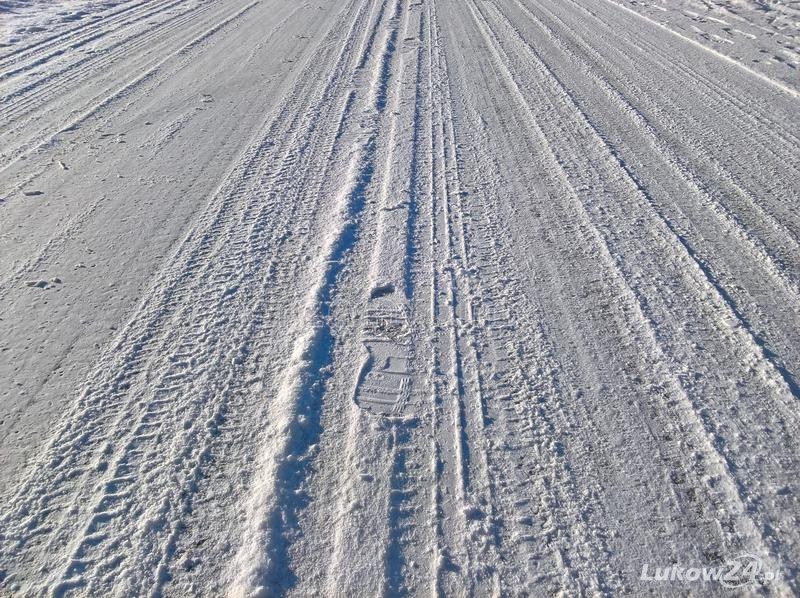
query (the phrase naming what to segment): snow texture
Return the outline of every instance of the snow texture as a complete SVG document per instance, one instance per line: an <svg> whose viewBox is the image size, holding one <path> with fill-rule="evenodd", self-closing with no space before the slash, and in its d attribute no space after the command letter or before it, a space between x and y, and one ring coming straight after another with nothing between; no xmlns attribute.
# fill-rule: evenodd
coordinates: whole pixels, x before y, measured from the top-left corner
<svg viewBox="0 0 800 598"><path fill-rule="evenodd" d="M716 566L746 555L775 576L755 576L740 593L782 596L800 593L800 210L800 9L795 2L740 0L83 0L63 2L0 0L0 596L373 596L730 595L725 583L649 579L642 568Z"/></svg>

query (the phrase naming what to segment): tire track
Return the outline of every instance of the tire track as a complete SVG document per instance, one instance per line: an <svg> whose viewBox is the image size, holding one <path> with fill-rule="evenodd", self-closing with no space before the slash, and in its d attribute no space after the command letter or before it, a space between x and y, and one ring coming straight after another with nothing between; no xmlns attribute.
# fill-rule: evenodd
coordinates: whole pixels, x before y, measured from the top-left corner
<svg viewBox="0 0 800 598"><path fill-rule="evenodd" d="M359 370L343 360L335 368L347 393L353 391L353 402L340 414L346 420L325 426L348 431L344 443L346 470L361 473L349 477L338 499L333 520L332 557L320 592L337 595L376 593L395 595L409 591L416 574L416 551L408 555L409 544L420 548L416 533L424 523L416 514L415 500L419 494L418 480L410 476L424 457L417 444L421 426L414 410L420 392L417 374L419 359L415 352L404 353L404 369L409 387L405 396L387 411L376 410L376 406L359 401L361 390L368 384L363 374L356 378L354 392L352 375ZM360 341L368 338L379 308L389 299L403 305L405 314L414 314L416 286L410 279L408 247L413 233L417 198L418 142L420 135L422 65L419 58L426 41L421 4L396 3L387 21L381 53L374 58L375 83L369 86L375 99L384 95L386 102L372 101L381 121L376 149L378 168L374 178L375 231L365 232L364 237L377 239L367 256L363 282L357 286L355 304L361 307L365 323L357 325L350 360L362 359ZM410 339L418 338L421 331L407 318L405 334ZM356 556L349 547L357 543L362 547Z"/></svg>
<svg viewBox="0 0 800 598"><path fill-rule="evenodd" d="M185 29L186 24L196 25L197 16L209 10L211 6L198 5L172 15L160 22L142 29L114 42L108 46L84 55L73 62L67 64L60 70L50 72L16 89L10 84L2 99L9 107L4 113L4 119L10 123L15 123L32 112L35 114L28 120L35 120L36 112L42 113L44 107L53 99L63 99L64 94L75 89L76 84L83 82L90 76L108 73L108 67L118 63L121 59L140 58L155 54L157 56L165 53L153 42L163 39L163 47L172 49L175 45L174 33L178 30L185 36L191 38L191 32L186 36ZM108 94L111 89L106 89L99 96ZM148 64L157 62L157 58Z"/></svg>
<svg viewBox="0 0 800 598"><path fill-rule="evenodd" d="M387 32L382 53L372 70L372 85L356 85L357 89L367 88L372 91L363 98L355 91L343 120L339 138L343 147L353 147L337 202L339 213L320 253L316 268L316 282L307 295L293 334L297 340L289 366L285 371L270 418L275 423L274 434L267 435L260 450L259 464L251 487L245 534L231 570L232 592L237 596L251 591L270 592L280 587L285 566L281 561L283 527L278 523L282 512L291 508L292 499L287 495L295 485L294 468L285 464L288 456L303 453L307 442L295 419L308 403L320 400L313 397L325 382L311 372L323 371L329 362L330 332L329 315L331 296L335 289L342 260L352 249L377 164L377 136L384 104L379 99L388 87L389 69L401 9L399 2L390 20L396 23Z"/></svg>
<svg viewBox="0 0 800 598"><path fill-rule="evenodd" d="M628 100L655 116L649 120L654 125L664 123L659 129L660 136L670 139L672 145L694 155L691 164L695 170L704 168L707 161L716 166L716 171L723 170L723 178L729 178L748 191L758 205L768 198L771 202L763 208L777 214L776 219L791 227L794 243L800 236L792 212L785 210L792 203L786 201L786 189L775 188L775 181L797 176L799 165L791 157L799 141L790 131L782 130L772 111L763 109L752 99L744 103L725 89L724 83L708 81L709 76L700 75L690 62L681 64L681 75L694 77L693 93L703 93L700 103L713 109L699 111L690 109L683 98L670 92L654 97L650 90L664 87L650 73L652 69L642 66L636 69L635 76L623 76L620 63L613 64L603 59L598 51L586 50L592 61L601 63L605 78L614 73L614 85L621 90L628 88ZM661 67L656 71L670 77L675 57L647 39L638 39L639 43L647 52L648 60L654 61ZM760 161L768 157L769 171L762 174L760 169L742 169L739 153L731 150L743 142L757 150ZM620 59L643 52L636 46L629 46L628 51L602 43L603 49ZM620 27L605 22L595 13L575 4L576 10L585 14L611 34ZM728 113L733 107L737 118L729 120L739 128L734 128L719 120L709 121L720 113ZM794 102L776 101L773 108L781 114ZM573 49L589 42L596 45L600 40L587 38L586 42L573 40ZM722 131L728 143L716 142ZM719 181L712 179L708 187L713 190ZM571 29L578 25L574 22L566 26ZM562 12L561 17L568 18L571 14ZM750 224L758 226L757 220Z"/></svg>
<svg viewBox="0 0 800 598"><path fill-rule="evenodd" d="M133 125L127 139L152 153L142 185L158 179L197 192L183 177L205 176L192 218L118 333L103 351L39 453L0 506L0 592L15 595L477 595L604 595L711 591L711 585L654 586L641 578L642 565L717 564L747 552L780 578L741 590L782 595L797 591L796 475L799 463L796 366L800 359L793 323L800 313L800 243L790 197L779 192L800 168L791 158L797 135L786 128L795 97L734 67L671 54L684 46L604 4L539 0L356 0L325 6L263 2L181 4L159 0L110 10L109 20L62 32L0 58L8 84L46 64L62 71L15 96L10 162L0 171L17 182L55 164L27 157L58 143L79 141L157 111L172 113L164 138ZM0 299L13 298L16 315L26 299L8 294L27 269L76 255L62 248L114 235L90 235L99 203L32 207L47 237L4 274ZM174 226L149 196L138 205L107 210L121 234L138 215ZM177 154L209 142L228 124L236 149L202 150L190 169ZM212 91L219 103L198 115L166 95ZM86 158L106 179L129 148L104 148L114 159ZM58 54L97 42L110 51L91 58ZM73 113L39 121L37 116L68 105ZM158 147L181 127L190 140ZM132 193L136 183L90 187ZM52 294L60 314L76 299ZM66 180L47 175L40 189Z"/></svg>
<svg viewBox="0 0 800 598"><path fill-rule="evenodd" d="M615 73L615 67L595 52L589 59L591 49L580 40L573 39L573 46L578 46L587 58L577 55L570 46L562 42L555 31L544 23L520 1L515 3L542 29L559 49L576 62L584 62L581 72L588 74L604 92L636 126L636 134L644 135L648 146L663 156L677 176L683 179L697 197L695 201L701 206L711 205L714 215L720 217L722 226L733 227L733 232L752 247L756 259L767 263L771 271L791 293L797 294L797 279L793 274L791 264L800 263L800 247L787 228L759 205L752 195L736 184L729 173L713 158L699 148L695 149L696 163L712 164L715 169L716 179L711 184L700 180L691 170L691 163L677 154L671 147L662 141L661 131L655 128L659 123L648 120L627 98L599 73L591 70L586 62L593 60L602 65L603 73ZM768 227L780 236L776 242L768 243L751 234L739 216L741 212L754 214L746 222L748 228L763 229ZM720 180L732 186L732 194L742 196L748 203L744 206L734 203L735 211L727 206L729 198L713 190ZM563 27L568 28L559 18L540 6L541 11ZM653 106L660 118L669 119L665 110ZM536 53L536 49L526 41L532 52ZM577 95L576 86L572 86L572 93ZM637 97L645 95L640 88ZM790 248L781 248L784 243L789 244ZM536 55L544 62L542 54ZM610 135L604 133L604 138L608 139ZM771 235L767 232L766 236L769 240ZM673 105L673 113L678 110Z"/></svg>
<svg viewBox="0 0 800 598"><path fill-rule="evenodd" d="M756 551L767 559L766 540L757 530L752 521L747 520L743 503L752 504L752 497L743 498L742 479L734 476L735 467L731 462L731 455L727 450L725 454L720 453L714 446L718 441L720 428L713 425L711 418L699 415L704 412L696 406L698 395L690 390L689 396L683 395L684 390L678 390L681 385L677 385L678 392L685 397L685 401L689 403L690 410L695 412L698 422L702 422L701 429L705 428L706 439L702 443L706 445L710 461L719 463L718 467L731 482L727 500L731 506L738 504L736 510L740 518L737 525L742 525L744 536L753 539L762 546ZM634 301L641 320L647 328L653 327L651 323L654 314L652 306L657 304L649 296L645 304L640 294L645 290L625 273L626 269L620 259L610 252L610 247L615 247L618 252L621 248L618 241L612 246L604 235L603 228L608 224L599 227L592 223L591 225L607 248L604 252L615 270L619 272L627 286L632 280L634 285L628 287ZM538 122L545 126L548 122L536 118L536 109L524 97L508 67L508 58L504 51L501 55L500 44L494 34L487 33L487 41L493 48L498 61L506 72L510 84L515 85L520 102L531 115L531 123ZM571 166L565 155L557 149L551 149L554 153L553 164L564 164L564 177L573 177L582 170ZM545 137L543 132L537 133L547 140L548 145L553 143L555 139L564 139L565 130L560 126L558 136L549 135ZM650 338L661 338L656 346L666 343L666 338L651 329ZM595 215L585 207L582 207L586 218L591 223ZM572 189L590 189L588 185L571 183ZM681 346L670 343L669 350L674 351ZM710 393L703 393L704 397L715 396ZM663 349L658 348L658 353L662 353ZM707 372L708 368L698 368ZM702 270L698 275L703 276ZM705 409L709 407L706 402Z"/></svg>
<svg viewBox="0 0 800 598"><path fill-rule="evenodd" d="M91 31L92 27L85 26L79 29L83 35L77 36L77 39L59 40L59 43L64 43L64 47L58 47L42 56L37 56L35 53L31 56L20 58L14 62L22 62L22 64L8 69L2 67L4 61L0 61L0 82L10 79L47 63L58 57L64 56L67 52L76 50L92 42L102 38L112 33L122 30L143 20L152 17L179 5L181 2L173 0L158 3L150 3L146 10L133 15L133 19L122 21L116 28L110 28L107 20L101 19L101 26L98 31ZM35 85L43 81L38 80Z"/></svg>
<svg viewBox="0 0 800 598"><path fill-rule="evenodd" d="M646 133L647 138L638 143L627 143L639 147L648 147L665 165L656 164L634 170L632 160L621 154L622 150L612 146L601 129L610 130L596 118L587 114L587 121L603 140L629 177L644 189L653 208L688 248L703 268L758 345L764 346L764 337L768 338L768 346L778 348L777 355L770 348L764 351L794 393L797 387L793 372L795 364L800 363L800 356L794 348L795 343L780 326L776 327L761 313L775 302L772 311L782 310L784 319L800 313L799 293L796 279L788 274L786 268L774 260L761 242L753 238L732 213L705 191L685 165L659 139L658 135L628 109L627 116L634 116L634 127L629 131L630 138ZM595 112L601 100L585 97L569 74L558 75L516 31L515 36L558 83L578 109ZM666 182L652 177L651 172L660 172L665 169L675 174ZM595 83L613 99L619 98L602 80ZM720 229L730 231L723 244L713 239ZM683 181L685 189L673 189L674 181ZM664 198L675 198L676 207L672 208ZM503 16L505 26L514 31L507 17ZM626 125L618 123L614 130L623 131ZM616 106L612 105L604 114L610 115ZM762 288L770 288L769 294L762 293ZM643 152L639 151L639 160L644 161ZM730 237L739 242L731 246Z"/></svg>
<svg viewBox="0 0 800 598"><path fill-rule="evenodd" d="M76 43L75 38L80 42L87 37L105 34L116 29L117 21L121 21L123 26L144 18L140 12L145 13L154 6L154 2L128 2L119 10L100 15L91 23L82 23L75 27L67 29L23 47L18 47L0 58L0 80L8 76L6 70L9 66L19 62L29 61L34 64L39 63L47 59L37 58L36 53L47 52L60 45L66 46L53 52L64 52ZM158 5L164 5L174 0L166 0ZM94 30L101 29L100 33ZM131 11L134 15L128 15Z"/></svg>
<svg viewBox="0 0 800 598"><path fill-rule="evenodd" d="M686 42L714 56L724 62L734 65L743 71L796 98L800 98L800 92L764 74L754 70L740 62L726 55L716 51L708 46L690 38L644 15L618 3L613 0L605 0L608 4L612 5L617 9L633 15L642 20L647 22L652 25L668 32Z"/></svg>
<svg viewBox="0 0 800 598"><path fill-rule="evenodd" d="M131 331L125 331L134 336L133 347L125 351L121 351L122 347L118 347L109 354L115 356L129 354L121 360L121 364L116 368L112 368L112 372L122 372L114 376L111 389L121 385L123 394L132 383L126 380L126 370L146 365L151 358L148 354L142 354L142 345L152 344L153 329L162 328L166 331L162 334L161 346L156 346L153 355L167 355L174 356L179 365L185 365L184 360L193 358L193 351L196 352L197 342L201 343L213 340L213 336L209 339L209 333L214 331L200 329L199 334L193 333L183 342L184 349L179 348L171 352L167 349L178 344L174 339L170 339L169 330L175 330L176 324L169 325L170 309L181 309L185 310L196 303L188 299L194 294L192 287L185 291L186 281L199 278L194 284L194 288L201 290L203 295L210 298L199 301L197 305L205 305L206 313L184 314L178 313L173 321L206 322L213 321L213 317L209 315L219 309L222 303L238 293L241 301L247 301L248 293L243 293L235 284L231 286L231 280L237 278L233 274L242 267L243 262L241 248L247 238L258 248L258 253L244 263L250 262L260 267L265 266L263 257L256 257L269 250L269 246L261 247L258 243L263 235L266 219L273 219L280 210L275 210L282 203L274 203L277 199L265 203L261 205L242 201L243 195L251 180L259 178L273 188L272 195L278 192L275 183L284 180L286 176L293 174L292 164L303 152L302 145L297 147L292 135L281 135L274 127L283 126L285 122L292 123L303 122L297 120L304 112L293 112L297 105L291 102L296 97L305 98L314 96L298 89L285 100L282 110L287 111L291 105L293 116L286 121L280 120L280 115L267 127L265 135L260 138L245 160L232 177L234 189L223 187L218 196L219 202L212 202L209 210L210 226L206 233L200 234L196 232L190 235L182 248L178 250L174 263L180 263L180 255L185 252L189 254L184 266L179 266L171 277L172 281L168 288L161 292L151 292L150 296L154 298L159 295L165 298L166 302L155 300L156 306L160 303L162 307L156 309L155 320L145 325L143 334L137 335ZM75 477L76 467L81 467L73 461L77 458L86 459L82 455L87 453L85 443L87 438L91 438L92 434L90 421L96 425L101 422L94 421L94 416L100 405L107 402L106 407L113 406L117 400L113 395L104 400L101 393L100 397L89 398L88 405L82 408L79 406L78 414L82 410L87 415L79 415L77 423L72 427L78 431L78 435L74 445L74 451L68 444L65 448L62 440L58 442L53 446L63 446L54 450L68 456L73 460L61 465L62 470L66 467L71 479ZM207 417L201 417L197 410L201 408L218 412L225 404L213 401L207 403L197 401L189 405L190 412L184 421L193 422L189 430L190 435L196 435L206 422L213 422L216 417L214 413ZM73 584L73 573L85 564L81 558L80 552L85 549L85 544L91 545L96 544L95 524L91 522L85 533L86 542L80 542L74 553L73 562L73 567L67 569L65 583L58 589L66 589ZM271 152L272 138L286 139L288 144L286 156L278 162L282 172L274 173L259 173L263 165L269 166L273 162L267 157ZM158 430L166 425L163 421L154 423L156 428L155 432L142 428L141 426L151 426L151 422L141 419L142 423L139 428L133 434L134 444L140 441L154 440L159 441L157 436ZM47 500L48 496L47 483L34 473L32 480L36 485L28 494ZM149 406L143 413L144 417L157 419L165 413L161 410L166 402L162 399L151 403L157 411L153 411ZM116 459L116 466L109 468L119 473L130 468L127 461L126 453L122 453ZM296 223L294 214L299 201L288 205L289 210L284 221L286 227ZM163 380L180 385L180 382L169 367L161 374ZM45 515L50 508L39 503L38 508L23 507L30 512L36 512ZM239 346L235 345L231 348L224 344L219 350L223 356L229 351L233 351L234 361ZM305 85L317 84L315 80L315 74L309 72L305 79L300 82ZM131 420L131 415L123 412L117 421L117 426L122 425ZM220 258L224 259L223 266L214 266L215 261L212 251L216 251ZM184 442L178 442L173 446L180 451L184 447L192 447L188 440ZM152 366L143 373L148 377L144 379L144 384L158 386L149 380ZM314 115L304 126L311 126L313 131L314 116L318 118L317 111L310 110L309 114ZM241 230L238 234L239 240L227 238L232 230ZM226 358L212 356L210 360L226 362ZM103 441L103 436L94 441L94 446L99 446ZM38 522L34 525L27 524L28 528L40 528L42 523ZM111 499L121 496L119 492L111 492L114 496L106 494ZM179 407L173 414L173 419L181 416ZM51 484L56 487L63 483L57 478ZM205 224L201 217L198 231L202 231ZM106 509L100 509L101 516L107 520L107 516L101 514L110 512ZM130 514L133 509L129 506L128 510L124 509L119 512ZM313 198L306 198L310 201L309 206L317 206ZM148 315L148 301L145 300L144 313ZM210 278L216 282L212 286L204 281ZM130 408L135 406L127 399L124 404ZM114 484L114 479L122 476L112 474L110 482ZM228 247L235 248L235 252L228 251L228 255L224 253ZM143 407L155 399L144 399ZM183 294L173 298L173 293L177 293L179 288ZM45 470L50 469L47 459L43 466ZM282 237L286 238L291 229L287 228ZM128 440L126 451L134 448ZM176 388L164 387L166 391L174 392ZM236 224L243 221L246 225L244 229ZM199 277L195 278L194 273L206 271ZM107 498L101 498L99 504L107 503ZM328 92L323 90L321 97L325 98ZM103 465L102 471L109 469L108 465ZM119 438L118 442L124 446L125 442ZM224 325L228 322L223 319L220 324ZM138 372L134 370L132 374L137 377ZM227 391L221 391L222 399ZM34 488L39 487L46 489L41 491ZM200 269L201 262L205 264L204 268ZM131 483L135 478L124 481ZM109 371L105 367L100 372ZM278 241L282 235L277 235ZM58 457L59 462L64 457ZM5 519L9 522L7 513ZM24 489L21 495L25 495ZM333 73L338 72L335 68ZM255 198L260 196L256 193ZM250 328L252 334L252 324ZM246 346L245 342L241 346ZM341 74L341 65L339 70ZM259 232L263 234L254 234Z"/></svg>
<svg viewBox="0 0 800 598"><path fill-rule="evenodd" d="M156 76L161 69L171 61L186 53L190 49L196 47L198 43L208 38L245 14L258 4L262 0L256 0L233 12L211 27L206 29L173 52L152 62L138 75L112 91L104 97L98 96L91 100L92 104L81 111L77 109L73 111L66 123L57 126L54 133L52 125L48 124L46 130L36 133L35 137L27 139L18 147L11 152L11 158L0 167L0 173L5 172L22 158L34 151L41 149L57 140L59 135L75 129L119 99L127 96L147 82L155 82ZM16 185L7 196L19 191L23 186L39 175L41 171L28 177L21 183ZM77 112L78 116L72 116Z"/></svg>

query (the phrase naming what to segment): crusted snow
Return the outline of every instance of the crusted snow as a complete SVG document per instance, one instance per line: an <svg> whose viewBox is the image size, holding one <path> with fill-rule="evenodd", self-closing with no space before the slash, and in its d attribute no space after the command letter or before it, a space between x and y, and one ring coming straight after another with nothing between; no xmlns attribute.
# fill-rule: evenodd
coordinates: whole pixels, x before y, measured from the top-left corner
<svg viewBox="0 0 800 598"><path fill-rule="evenodd" d="M735 584L742 593L782 596L799 593L800 370L800 12L795 3L742 0L147 0L0 1L0 595L175 596L318 596L727 595ZM694 581L674 572L757 562L759 571L715 581Z"/></svg>

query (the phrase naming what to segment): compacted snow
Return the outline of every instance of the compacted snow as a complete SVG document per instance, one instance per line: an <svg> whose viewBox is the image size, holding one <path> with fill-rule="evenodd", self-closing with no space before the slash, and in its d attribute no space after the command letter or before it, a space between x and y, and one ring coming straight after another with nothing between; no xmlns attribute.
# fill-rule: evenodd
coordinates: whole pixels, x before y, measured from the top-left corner
<svg viewBox="0 0 800 598"><path fill-rule="evenodd" d="M138 0L54 3L3 0L0 54L0 595L185 596L606 595L759 593L781 596L800 592L800 405L800 91L798 3L707 0ZM727 567L725 577L703 580L702 568ZM736 573L731 562L758 566Z"/></svg>

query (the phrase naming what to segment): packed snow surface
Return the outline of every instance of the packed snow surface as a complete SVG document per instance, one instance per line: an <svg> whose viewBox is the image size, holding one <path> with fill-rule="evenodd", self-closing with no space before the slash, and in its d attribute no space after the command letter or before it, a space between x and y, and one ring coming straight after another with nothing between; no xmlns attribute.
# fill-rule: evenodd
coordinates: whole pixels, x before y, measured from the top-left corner
<svg viewBox="0 0 800 598"><path fill-rule="evenodd" d="M800 97L798 3L737 0L77 0L64 2L1 0L0 5L0 596L398 596L705 595L800 594Z"/></svg>

